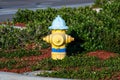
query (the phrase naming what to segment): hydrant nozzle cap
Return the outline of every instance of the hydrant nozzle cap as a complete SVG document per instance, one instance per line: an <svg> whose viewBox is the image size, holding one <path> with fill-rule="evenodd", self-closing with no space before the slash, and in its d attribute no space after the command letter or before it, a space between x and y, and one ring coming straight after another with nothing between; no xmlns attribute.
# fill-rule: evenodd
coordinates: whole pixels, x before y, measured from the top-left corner
<svg viewBox="0 0 120 80"><path fill-rule="evenodd" d="M68 25L67 27L66 24L64 20L58 15L53 21L52 24L53 25L48 28L51 29L55 29L59 30L68 29Z"/></svg>
<svg viewBox="0 0 120 80"><path fill-rule="evenodd" d="M72 38L71 41L74 41L74 38Z"/></svg>
<svg viewBox="0 0 120 80"><path fill-rule="evenodd" d="M44 41L47 39L43 38Z"/></svg>

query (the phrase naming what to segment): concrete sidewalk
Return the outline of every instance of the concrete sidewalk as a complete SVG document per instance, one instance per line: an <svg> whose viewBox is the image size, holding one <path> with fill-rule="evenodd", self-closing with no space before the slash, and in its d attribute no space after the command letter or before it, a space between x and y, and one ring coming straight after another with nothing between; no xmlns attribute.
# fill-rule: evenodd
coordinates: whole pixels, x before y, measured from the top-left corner
<svg viewBox="0 0 120 80"><path fill-rule="evenodd" d="M5 72L0 72L0 80L72 80L70 79L57 78L43 77L34 76L30 75L24 75L15 73Z"/></svg>

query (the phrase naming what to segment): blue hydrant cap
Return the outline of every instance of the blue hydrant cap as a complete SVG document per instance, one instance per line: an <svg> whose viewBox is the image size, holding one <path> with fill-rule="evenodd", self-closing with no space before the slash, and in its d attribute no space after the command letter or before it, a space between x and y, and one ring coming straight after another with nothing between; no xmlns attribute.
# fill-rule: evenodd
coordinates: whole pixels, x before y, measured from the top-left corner
<svg viewBox="0 0 120 80"><path fill-rule="evenodd" d="M53 21L52 24L53 25L48 28L51 29L60 29L58 30L68 29L68 25L67 27L66 24L64 20L58 15Z"/></svg>

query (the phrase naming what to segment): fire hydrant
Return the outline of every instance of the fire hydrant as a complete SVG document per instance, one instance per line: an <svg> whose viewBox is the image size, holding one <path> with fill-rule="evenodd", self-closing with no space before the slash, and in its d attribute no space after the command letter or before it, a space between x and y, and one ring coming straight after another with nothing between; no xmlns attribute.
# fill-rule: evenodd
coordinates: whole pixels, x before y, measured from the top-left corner
<svg viewBox="0 0 120 80"><path fill-rule="evenodd" d="M73 40L75 39L70 36L66 34L66 31L68 28L66 25L64 20L58 15L53 21L52 24L53 25L48 28L51 30L52 34L49 35L43 38L43 40L51 44L52 45L52 49L51 52L52 50L51 55L52 59L57 60L57 59L62 60L66 55L66 46L65 48L66 43L70 43L71 41L75 41Z"/></svg>

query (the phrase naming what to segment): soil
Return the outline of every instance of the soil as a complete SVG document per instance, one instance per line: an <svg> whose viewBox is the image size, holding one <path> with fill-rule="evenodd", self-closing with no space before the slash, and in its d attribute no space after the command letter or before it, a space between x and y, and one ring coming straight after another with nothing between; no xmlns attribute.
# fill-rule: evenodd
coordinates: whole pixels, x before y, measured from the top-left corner
<svg viewBox="0 0 120 80"><path fill-rule="evenodd" d="M109 58L118 56L120 54L115 53L102 50L98 50L96 51L87 53L86 55L90 56L94 56L100 58L98 59L104 60L109 59Z"/></svg>
<svg viewBox="0 0 120 80"><path fill-rule="evenodd" d="M25 25L27 24L23 23L18 22L14 24L10 22L0 22L0 25L12 25L23 28L27 26Z"/></svg>
<svg viewBox="0 0 120 80"><path fill-rule="evenodd" d="M15 26L20 26L21 28L26 26L25 23L16 23Z"/></svg>
<svg viewBox="0 0 120 80"><path fill-rule="evenodd" d="M33 56L18 58L13 58L17 61L20 61L20 63L14 66L19 66L21 63L22 61L22 65L24 60L25 66L24 68L20 68L10 69L6 68L0 69L0 71L9 72L21 73L26 72L32 71L30 65L35 65L36 64L41 60L45 59L46 58L50 58L51 56L51 48L49 48L40 50L42 53L42 55L37 56ZM2 59L1 60L5 61L3 60L8 60L4 58Z"/></svg>
<svg viewBox="0 0 120 80"><path fill-rule="evenodd" d="M98 58L102 60L106 60L112 57L115 57L120 56L119 54L115 53L102 50L98 50L96 51L87 53L86 55L91 56L97 57ZM117 72L116 74L115 72L113 76L111 76L111 80L115 79L116 78L118 79L116 80L120 80L120 72ZM101 71L102 69L103 68L98 68L94 67L92 68L96 71ZM107 78L107 77L106 76L105 80L110 80L108 79ZM108 69L106 68L108 67L104 68L104 69Z"/></svg>
<svg viewBox="0 0 120 80"><path fill-rule="evenodd" d="M0 71L10 72L21 73L31 71L31 67L28 66L31 65L36 64L41 60L42 60L46 58L50 58L51 56L51 48L49 48L40 50L42 53L42 55L36 56L22 57L21 59L17 58L13 58L17 61L23 62L24 61L26 65L24 68L12 69L10 69L10 70L6 68L0 69ZM111 57L115 57L119 55L115 53L114 53L101 50L93 52L91 52L87 53L86 55L90 56L94 56L100 58L101 60L105 60L110 58ZM5 59L6 58L1 59L4 61ZM21 64L20 62L18 65L15 66L17 66ZM99 69L98 69L96 70L101 70Z"/></svg>

